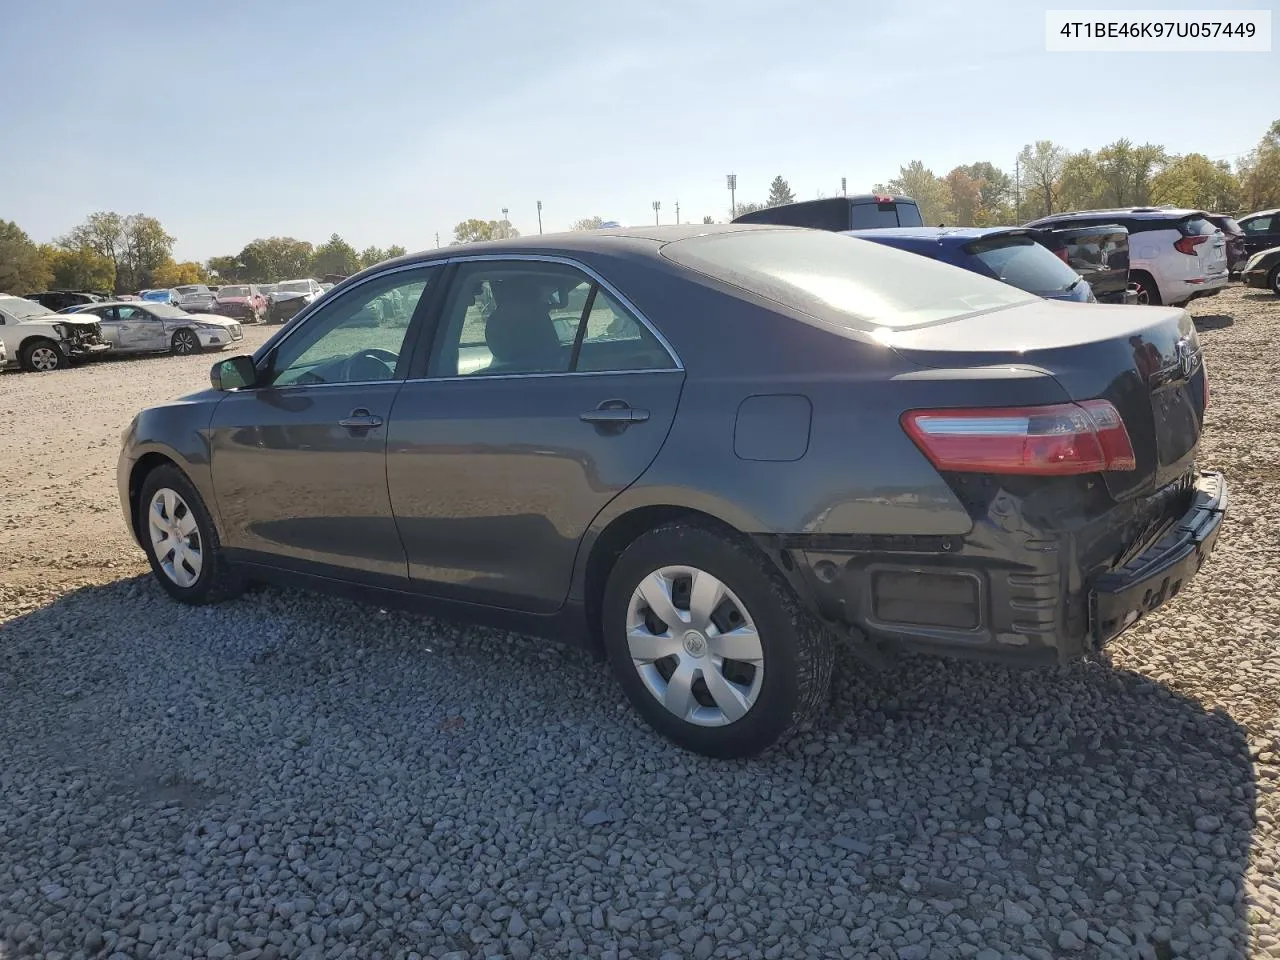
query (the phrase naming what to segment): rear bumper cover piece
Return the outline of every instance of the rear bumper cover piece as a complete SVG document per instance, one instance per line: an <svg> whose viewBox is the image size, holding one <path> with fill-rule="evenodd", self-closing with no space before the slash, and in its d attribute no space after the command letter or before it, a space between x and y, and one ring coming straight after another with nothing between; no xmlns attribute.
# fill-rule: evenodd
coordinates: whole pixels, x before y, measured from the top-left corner
<svg viewBox="0 0 1280 960"><path fill-rule="evenodd" d="M1132 526L1126 546L1118 519L1098 519L1109 533L1105 550L1122 554L1110 563L1082 562L1081 554L1097 555L1098 529L1053 534L1011 516L1008 530L984 522L967 536L925 537L814 535L760 538L815 612L837 632L858 634L890 648L1033 665L1066 661L1095 652L1129 626L1176 595L1198 571L1213 550L1227 505L1227 485L1220 473L1202 473L1151 496L1162 505L1141 532Z"/></svg>

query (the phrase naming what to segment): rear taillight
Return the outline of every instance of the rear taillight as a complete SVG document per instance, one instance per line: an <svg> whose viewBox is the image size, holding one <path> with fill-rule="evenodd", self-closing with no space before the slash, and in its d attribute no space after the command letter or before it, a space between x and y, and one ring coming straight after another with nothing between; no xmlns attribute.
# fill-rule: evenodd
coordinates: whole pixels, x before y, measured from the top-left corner
<svg viewBox="0 0 1280 960"><path fill-rule="evenodd" d="M1106 399L1032 407L927 410L906 412L902 418L902 426L937 469L948 471L1056 476L1136 469L1136 461L1131 441L1119 412Z"/></svg>
<svg viewBox="0 0 1280 960"><path fill-rule="evenodd" d="M1192 236L1183 236L1179 240L1175 241L1174 246L1177 251L1184 254L1193 256L1197 254L1196 248L1209 238L1204 235L1196 235Z"/></svg>

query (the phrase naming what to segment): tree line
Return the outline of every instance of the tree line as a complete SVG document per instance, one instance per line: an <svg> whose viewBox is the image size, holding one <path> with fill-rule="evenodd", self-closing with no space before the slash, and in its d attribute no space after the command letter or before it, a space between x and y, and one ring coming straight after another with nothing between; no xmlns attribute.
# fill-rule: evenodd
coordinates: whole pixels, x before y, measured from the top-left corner
<svg viewBox="0 0 1280 960"><path fill-rule="evenodd" d="M331 274L346 275L407 252L403 246L368 247L358 252L336 233L319 246L289 236L252 240L236 254L211 257L206 263L173 260L174 239L156 218L143 214L122 215L114 212L96 212L51 244L36 244L16 223L0 219L0 292L24 294L50 289L84 290L120 293L206 282L266 282Z"/></svg>

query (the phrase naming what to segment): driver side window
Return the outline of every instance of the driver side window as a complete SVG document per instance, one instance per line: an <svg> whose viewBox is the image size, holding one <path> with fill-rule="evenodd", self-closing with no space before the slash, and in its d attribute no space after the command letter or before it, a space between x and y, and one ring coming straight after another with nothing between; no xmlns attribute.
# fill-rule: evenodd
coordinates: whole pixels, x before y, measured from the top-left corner
<svg viewBox="0 0 1280 960"><path fill-rule="evenodd" d="M403 375L404 360L403 350L410 323L439 269L428 266L411 270L394 272L371 279L318 309L278 346L272 361L269 382L275 386L365 382L394 379Z"/></svg>

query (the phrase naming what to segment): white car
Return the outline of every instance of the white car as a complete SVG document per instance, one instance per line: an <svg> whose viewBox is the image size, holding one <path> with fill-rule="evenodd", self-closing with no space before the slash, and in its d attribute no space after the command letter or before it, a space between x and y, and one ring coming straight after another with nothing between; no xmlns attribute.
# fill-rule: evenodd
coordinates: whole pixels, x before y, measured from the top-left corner
<svg viewBox="0 0 1280 960"><path fill-rule="evenodd" d="M72 316L92 315L99 318L103 335L115 353L170 352L180 355L189 355L205 349L220 349L243 339L242 327L238 321L211 314L190 314L170 304L135 301L111 301L87 305L75 311Z"/></svg>
<svg viewBox="0 0 1280 960"><path fill-rule="evenodd" d="M1225 236L1206 216L1204 211L1173 208L1138 207L1056 214L1029 222L1028 227L1071 227L1117 222L1129 230L1129 281L1136 289L1139 304L1180 306L1200 297L1215 295L1227 286L1229 278Z"/></svg>
<svg viewBox="0 0 1280 960"><path fill-rule="evenodd" d="M8 359L0 359L0 365L19 364L24 371L45 372L67 367L72 360L83 359L109 351L110 347L103 337L98 318L56 314L37 302L0 293L0 354Z"/></svg>

